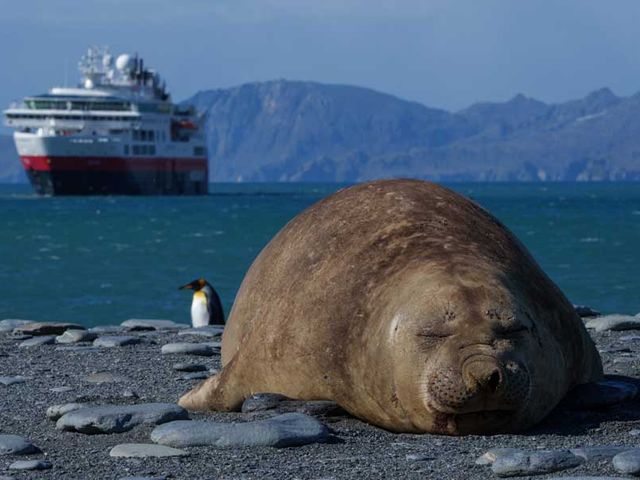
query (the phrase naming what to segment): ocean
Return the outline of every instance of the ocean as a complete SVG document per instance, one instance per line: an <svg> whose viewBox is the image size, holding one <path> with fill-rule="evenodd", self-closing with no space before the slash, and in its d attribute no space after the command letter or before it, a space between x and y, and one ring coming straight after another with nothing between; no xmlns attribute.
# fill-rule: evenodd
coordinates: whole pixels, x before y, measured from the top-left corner
<svg viewBox="0 0 640 480"><path fill-rule="evenodd" d="M203 275L220 292L227 314L247 268L273 235L298 212L344 185L341 184L212 184L207 197L37 197L28 185L0 185L0 318L77 322L87 326L119 323L128 318L160 318L189 323L191 294L176 288ZM541 184L472 184L447 185L476 201L504 222L527 246L540 265L574 303L585 304L606 313L640 313L640 183Z"/></svg>

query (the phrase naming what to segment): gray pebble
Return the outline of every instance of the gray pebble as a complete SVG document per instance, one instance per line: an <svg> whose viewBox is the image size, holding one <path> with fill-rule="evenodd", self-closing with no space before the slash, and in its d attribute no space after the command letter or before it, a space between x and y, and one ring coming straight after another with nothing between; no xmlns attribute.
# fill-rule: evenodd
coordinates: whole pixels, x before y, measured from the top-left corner
<svg viewBox="0 0 640 480"><path fill-rule="evenodd" d="M110 334L119 333L123 331L125 329L121 326L117 325L103 325L99 326L96 326L89 329L89 331L93 332L97 334Z"/></svg>
<svg viewBox="0 0 640 480"><path fill-rule="evenodd" d="M261 446L286 447L326 441L328 434L328 430L322 423L311 417L297 413L289 413L264 420L240 423L223 423L200 421L181 421L171 422L155 428L151 434L151 440L157 443L177 447L208 445L219 447L238 447Z"/></svg>
<svg viewBox="0 0 640 480"><path fill-rule="evenodd" d="M79 432L88 434L107 433L120 433L130 430L140 424L159 424L176 420L188 419L187 411L175 404L161 403L151 403L148 404L90 407L67 413L58 419L56 426L58 430Z"/></svg>
<svg viewBox="0 0 640 480"><path fill-rule="evenodd" d="M186 372L200 372L208 370L207 366L201 364L197 364L186 362L181 362L173 365L173 369L177 371Z"/></svg>
<svg viewBox="0 0 640 480"><path fill-rule="evenodd" d="M218 337L222 335L224 331L224 327L218 326L204 326L202 327L185 329L178 332L178 335L188 335L212 338Z"/></svg>
<svg viewBox="0 0 640 480"><path fill-rule="evenodd" d="M55 343L55 336L39 336L30 338L23 341L19 344L19 348L26 348L44 345L50 345Z"/></svg>
<svg viewBox="0 0 640 480"><path fill-rule="evenodd" d="M435 459L433 455L428 454L424 453L414 453L410 454L407 454L405 458L406 458L407 461L412 462L418 462L431 461Z"/></svg>
<svg viewBox="0 0 640 480"><path fill-rule="evenodd" d="M7 386L15 384L25 383L27 379L25 378L27 377L19 376L0 376L0 384L6 385Z"/></svg>
<svg viewBox="0 0 640 480"><path fill-rule="evenodd" d="M576 312L579 316L583 318L592 317L596 317L601 315L601 313L588 306L582 305L573 305L574 308Z"/></svg>
<svg viewBox="0 0 640 480"><path fill-rule="evenodd" d="M220 351L220 347L215 348L211 343L171 343L162 346L161 351L162 355L173 354L195 355L199 356L212 356Z"/></svg>
<svg viewBox="0 0 640 480"><path fill-rule="evenodd" d="M128 382L131 380L129 378L121 375L114 374L110 372L97 372L89 375L83 378L84 381L97 384L110 383Z"/></svg>
<svg viewBox="0 0 640 480"><path fill-rule="evenodd" d="M34 322L29 320L13 319L5 319L0 322L0 333L13 332L16 328L21 327L30 323Z"/></svg>
<svg viewBox="0 0 640 480"><path fill-rule="evenodd" d="M142 319L130 319L122 322L121 326L128 330L132 331L155 330L167 330L184 329L190 327L186 324L182 324L174 322L170 320Z"/></svg>
<svg viewBox="0 0 640 480"><path fill-rule="evenodd" d="M581 457L586 461L593 461L610 460L617 454L630 449L634 447L624 446L589 446L591 447L586 447L570 449L569 451L575 455Z"/></svg>
<svg viewBox="0 0 640 480"><path fill-rule="evenodd" d="M20 326L14 329L14 333L18 334L39 335L60 335L69 329L74 329L85 330L84 326L78 324L59 322L30 322L30 323Z"/></svg>
<svg viewBox="0 0 640 480"><path fill-rule="evenodd" d="M601 381L580 385L571 390L563 402L568 408L587 409L600 408L620 403L634 398L638 393L638 389L635 384L617 379L606 379Z"/></svg>
<svg viewBox="0 0 640 480"><path fill-rule="evenodd" d="M344 411L335 402L329 401L309 401L293 400L279 394L267 393L258 393L251 396L244 401L241 410L244 413L257 412L271 410L277 413L300 413L313 416L328 416L336 414L344 414Z"/></svg>
<svg viewBox="0 0 640 480"><path fill-rule="evenodd" d="M633 429L629 431L629 434L633 436L637 436L640 435L640 429Z"/></svg>
<svg viewBox="0 0 640 480"><path fill-rule="evenodd" d="M110 450L109 455L112 457L142 458L151 457L161 457L184 456L189 455L186 451L162 445L152 444L141 444L129 443L117 445Z"/></svg>
<svg viewBox="0 0 640 480"><path fill-rule="evenodd" d="M58 420L62 416L67 413L87 407L87 404L81 403L65 403L67 404L62 404L50 406L47 410L46 413L47 418L51 420Z"/></svg>
<svg viewBox="0 0 640 480"><path fill-rule="evenodd" d="M515 452L520 452L520 449L510 448L502 448L498 447L496 448L492 448L476 459L475 463L478 465L489 465L493 463L499 457L511 454Z"/></svg>
<svg viewBox="0 0 640 480"><path fill-rule="evenodd" d="M634 316L613 314L594 318L588 321L585 325L588 329L593 329L597 332L609 331L636 330L640 329L640 318Z"/></svg>
<svg viewBox="0 0 640 480"><path fill-rule="evenodd" d="M57 346L54 351L58 351L70 353L90 353L99 351L99 347L90 346L68 345L64 346Z"/></svg>
<svg viewBox="0 0 640 480"><path fill-rule="evenodd" d="M97 338L97 333L92 331L72 329L73 330L67 330L61 335L56 337L55 339L57 343L65 344L83 342L91 342Z"/></svg>
<svg viewBox="0 0 640 480"><path fill-rule="evenodd" d="M629 475L634 475L640 474L640 449L636 448L637 449L631 449L616 455L613 459L613 467L617 472Z"/></svg>
<svg viewBox="0 0 640 480"><path fill-rule="evenodd" d="M51 392L58 393L63 393L68 392L73 390L73 387L69 386L63 386L59 387L54 387L50 389Z"/></svg>
<svg viewBox="0 0 640 480"><path fill-rule="evenodd" d="M538 475L550 473L575 467L584 462L584 459L573 454L567 450L540 450L538 451L522 451L500 456L492 463L491 468L495 474L502 477L532 475Z"/></svg>
<svg viewBox="0 0 640 480"><path fill-rule="evenodd" d="M50 461L44 460L29 460L27 461L17 461L8 466L10 470L44 470L51 469L52 465Z"/></svg>
<svg viewBox="0 0 640 480"><path fill-rule="evenodd" d="M26 455L40 452L40 449L27 439L23 437L16 435L0 434L0 455Z"/></svg>
<svg viewBox="0 0 640 480"><path fill-rule="evenodd" d="M104 336L96 339L92 344L96 347L111 348L115 347L119 347L138 344L142 341L139 337L131 336Z"/></svg>

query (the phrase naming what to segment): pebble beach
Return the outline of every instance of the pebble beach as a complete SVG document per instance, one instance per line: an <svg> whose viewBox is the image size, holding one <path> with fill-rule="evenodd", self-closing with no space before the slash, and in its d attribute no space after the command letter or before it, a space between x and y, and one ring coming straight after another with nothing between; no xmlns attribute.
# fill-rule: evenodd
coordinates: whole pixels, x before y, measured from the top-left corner
<svg viewBox="0 0 640 480"><path fill-rule="evenodd" d="M518 477L553 478L628 478L635 464L640 471L640 419L639 381L635 380L640 364L640 316L610 315L584 319L602 355L607 377L599 384L574 390L542 423L529 431L509 435L457 437L389 433L352 417L330 402L295 402L272 395L259 395L246 401L242 413L190 413L175 405L180 396L220 367L221 327L197 329L167 321L132 321L85 330L76 325L5 320L0 323L0 478L103 479L147 478L162 479L284 479L433 478L444 479Z"/></svg>

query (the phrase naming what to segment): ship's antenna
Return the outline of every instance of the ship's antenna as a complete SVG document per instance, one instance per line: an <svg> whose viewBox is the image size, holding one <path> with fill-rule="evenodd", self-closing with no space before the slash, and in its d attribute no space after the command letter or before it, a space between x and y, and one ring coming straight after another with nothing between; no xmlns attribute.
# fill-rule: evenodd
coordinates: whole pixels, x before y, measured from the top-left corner
<svg viewBox="0 0 640 480"><path fill-rule="evenodd" d="M64 80L64 87L66 88L68 85L68 63L69 63L68 59L65 59L65 63Z"/></svg>

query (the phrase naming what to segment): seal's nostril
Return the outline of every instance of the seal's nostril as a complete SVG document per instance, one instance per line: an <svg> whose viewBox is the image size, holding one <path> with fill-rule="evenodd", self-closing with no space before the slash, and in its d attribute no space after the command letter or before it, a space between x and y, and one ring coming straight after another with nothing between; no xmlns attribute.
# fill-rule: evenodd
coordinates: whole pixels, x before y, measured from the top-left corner
<svg viewBox="0 0 640 480"><path fill-rule="evenodd" d="M496 368L490 376L488 380L487 385L491 392L496 392L500 384L500 374L498 370Z"/></svg>

